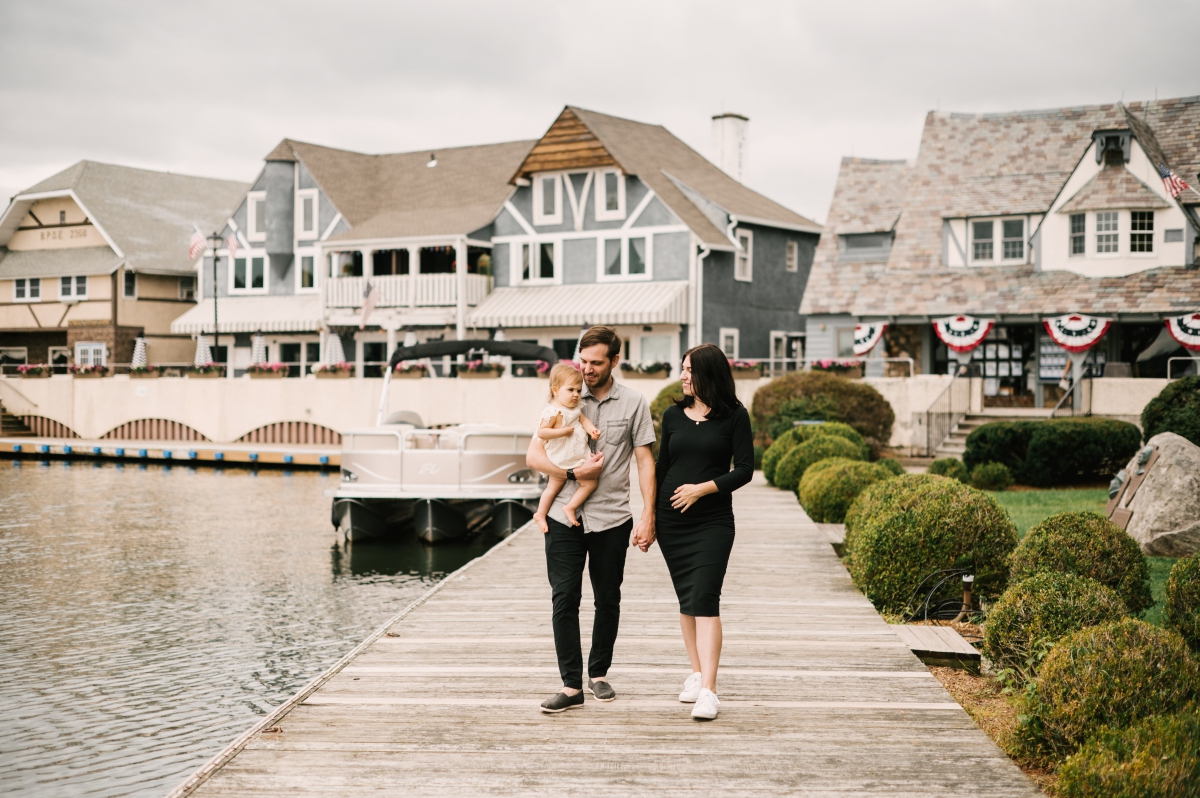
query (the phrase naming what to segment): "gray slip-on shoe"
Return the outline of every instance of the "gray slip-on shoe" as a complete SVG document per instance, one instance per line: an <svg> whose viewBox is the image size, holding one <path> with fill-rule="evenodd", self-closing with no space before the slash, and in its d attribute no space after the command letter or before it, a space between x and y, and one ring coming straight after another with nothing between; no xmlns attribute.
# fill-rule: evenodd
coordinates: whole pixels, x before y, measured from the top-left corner
<svg viewBox="0 0 1200 798"><path fill-rule="evenodd" d="M587 691L592 693L595 699L602 702L609 702L615 700L617 696L613 689L606 680L595 680L589 679L587 687Z"/></svg>
<svg viewBox="0 0 1200 798"><path fill-rule="evenodd" d="M558 693L554 696L541 704L541 711L544 713L559 713L572 708L583 707L585 700L584 693L581 691L573 695L568 695L562 692Z"/></svg>

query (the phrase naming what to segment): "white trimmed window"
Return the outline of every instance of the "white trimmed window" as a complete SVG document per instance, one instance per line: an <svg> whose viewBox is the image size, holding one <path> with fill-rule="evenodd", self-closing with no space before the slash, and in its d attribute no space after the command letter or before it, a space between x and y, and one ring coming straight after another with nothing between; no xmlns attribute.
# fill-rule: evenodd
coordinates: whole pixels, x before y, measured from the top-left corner
<svg viewBox="0 0 1200 798"><path fill-rule="evenodd" d="M1078 257L1086 255L1086 214L1074 214L1069 217L1070 231L1070 248L1069 252L1071 257Z"/></svg>
<svg viewBox="0 0 1200 798"><path fill-rule="evenodd" d="M561 224L563 220L562 199L562 178L559 174L543 175L535 176L533 183L533 220L535 225L546 225Z"/></svg>
<svg viewBox="0 0 1200 798"><path fill-rule="evenodd" d="M753 235L751 231L739 229L735 231L735 239L738 243L740 248L735 254L735 265L734 280L750 282L753 276Z"/></svg>
<svg viewBox="0 0 1200 798"><path fill-rule="evenodd" d="M595 220L600 221L607 221L620 220L626 218L626 201L625 179L623 173L618 170L602 170L596 173L595 182Z"/></svg>
<svg viewBox="0 0 1200 798"><path fill-rule="evenodd" d="M726 356L730 359L737 359L739 347L739 332L738 328L720 328L719 333L719 346Z"/></svg>
<svg viewBox="0 0 1200 798"><path fill-rule="evenodd" d="M970 245L971 265L990 265L998 262L1011 263L1018 263L1026 261L1025 218L1009 218L1007 219L988 219L971 221L969 227L971 240Z"/></svg>
<svg viewBox="0 0 1200 798"><path fill-rule="evenodd" d="M250 250L232 259L232 266L230 270L229 289L230 293L266 293L268 287L267 278L267 263L266 252L259 250Z"/></svg>
<svg viewBox="0 0 1200 798"><path fill-rule="evenodd" d="M297 253L297 291L306 291L315 290L317 286L316 282L317 278L316 273L316 260L315 253L303 254L305 253Z"/></svg>
<svg viewBox="0 0 1200 798"><path fill-rule="evenodd" d="M137 299L137 273L127 270L123 274L123 297L126 299Z"/></svg>
<svg viewBox="0 0 1200 798"><path fill-rule="evenodd" d="M105 365L106 359L107 348L105 344L96 342L78 342L75 346L75 364L79 366L92 365Z"/></svg>
<svg viewBox="0 0 1200 798"><path fill-rule="evenodd" d="M21 278L14 280L14 301L21 302L41 302L40 282L40 278Z"/></svg>
<svg viewBox="0 0 1200 798"><path fill-rule="evenodd" d="M266 192L250 192L247 196L247 241L265 241L266 235L265 223L266 207Z"/></svg>
<svg viewBox="0 0 1200 798"><path fill-rule="evenodd" d="M510 274L517 276L519 281L525 283L551 283L556 281L560 274L559 264L561 248L559 242L547 241L525 241L523 242L514 242L510 248L512 261Z"/></svg>
<svg viewBox="0 0 1200 798"><path fill-rule="evenodd" d="M184 276L179 278L178 297L181 301L195 301L196 297L196 278L192 276Z"/></svg>
<svg viewBox="0 0 1200 798"><path fill-rule="evenodd" d="M314 239L318 237L319 224L318 189L306 189L297 191L296 196L296 215L295 226L297 238L304 239Z"/></svg>
<svg viewBox="0 0 1200 798"><path fill-rule="evenodd" d="M652 237L645 235L629 235L625 236L601 239L598 252L600 260L598 271L598 281L606 281L628 279L650 279L652 275Z"/></svg>
<svg viewBox="0 0 1200 798"><path fill-rule="evenodd" d="M794 241L788 241L786 247L786 252L785 269L789 272L798 272L799 250L798 243Z"/></svg>
<svg viewBox="0 0 1200 798"><path fill-rule="evenodd" d="M1010 219L1001 221L1001 227L1003 236L1002 245L1002 259L1008 261L1020 261L1025 259L1024 219Z"/></svg>
<svg viewBox="0 0 1200 798"><path fill-rule="evenodd" d="M1130 253L1152 254L1154 250L1154 211L1131 211Z"/></svg>
<svg viewBox="0 0 1200 798"><path fill-rule="evenodd" d="M1096 253L1114 255L1119 252L1119 236L1118 211L1107 211L1095 213L1096 227Z"/></svg>
<svg viewBox="0 0 1200 798"><path fill-rule="evenodd" d="M87 299L87 276L77 275L79 276L64 276L60 278L60 299Z"/></svg>

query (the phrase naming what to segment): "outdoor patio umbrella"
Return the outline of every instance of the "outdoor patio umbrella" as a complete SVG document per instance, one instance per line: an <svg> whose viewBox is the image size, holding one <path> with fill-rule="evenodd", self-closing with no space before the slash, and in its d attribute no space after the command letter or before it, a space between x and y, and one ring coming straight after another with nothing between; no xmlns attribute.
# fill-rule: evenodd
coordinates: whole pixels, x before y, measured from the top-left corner
<svg viewBox="0 0 1200 798"><path fill-rule="evenodd" d="M328 366L346 362L346 360L340 336L335 332L331 330L327 335L325 357L325 362Z"/></svg>
<svg viewBox="0 0 1200 798"><path fill-rule="evenodd" d="M251 365L267 363L267 352L265 338L261 332L256 332L252 339L252 344Z"/></svg>
<svg viewBox="0 0 1200 798"><path fill-rule="evenodd" d="M205 335L202 334L197 336L197 345L193 365L197 367L208 365L213 363L213 358L210 346Z"/></svg>
<svg viewBox="0 0 1200 798"><path fill-rule="evenodd" d="M143 337L139 336L135 341L135 346L131 361L131 368L143 368L147 367L146 341Z"/></svg>

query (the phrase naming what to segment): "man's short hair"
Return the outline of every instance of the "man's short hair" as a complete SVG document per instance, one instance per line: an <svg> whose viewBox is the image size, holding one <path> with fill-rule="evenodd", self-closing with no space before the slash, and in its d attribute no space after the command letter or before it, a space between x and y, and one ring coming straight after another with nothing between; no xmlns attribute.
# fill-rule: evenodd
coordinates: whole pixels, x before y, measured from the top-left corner
<svg viewBox="0 0 1200 798"><path fill-rule="evenodd" d="M610 361L620 353L622 348L622 340L614 328L607 326L592 326L581 337L579 343L579 351L600 344L607 347L607 354Z"/></svg>

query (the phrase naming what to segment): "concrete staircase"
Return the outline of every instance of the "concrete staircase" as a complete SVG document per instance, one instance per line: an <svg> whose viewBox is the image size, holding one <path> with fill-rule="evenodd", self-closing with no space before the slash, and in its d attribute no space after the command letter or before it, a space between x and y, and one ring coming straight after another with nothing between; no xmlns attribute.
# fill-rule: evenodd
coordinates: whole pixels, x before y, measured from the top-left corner
<svg viewBox="0 0 1200 798"><path fill-rule="evenodd" d="M1018 410L1006 409L985 410L979 413L969 413L956 425L947 438L935 451L935 458L953 457L961 460L966 448L966 439L972 431L985 424L1006 421L1023 421L1049 418L1052 412L1050 408L1044 409L1022 409Z"/></svg>
<svg viewBox="0 0 1200 798"><path fill-rule="evenodd" d="M0 403L0 437L33 437L34 433L30 429L20 418L7 412Z"/></svg>

